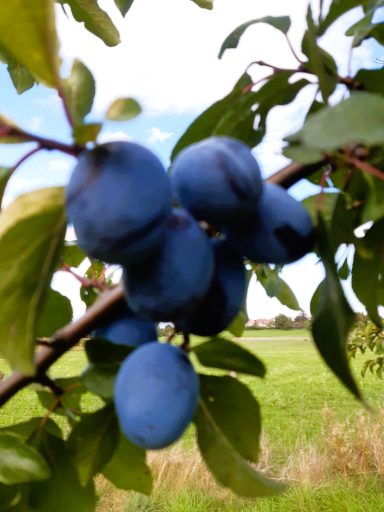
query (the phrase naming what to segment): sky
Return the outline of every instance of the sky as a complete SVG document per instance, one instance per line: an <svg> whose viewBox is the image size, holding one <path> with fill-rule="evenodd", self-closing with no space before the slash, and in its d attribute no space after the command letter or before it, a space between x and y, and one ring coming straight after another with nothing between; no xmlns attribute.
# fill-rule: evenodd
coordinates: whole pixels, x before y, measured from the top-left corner
<svg viewBox="0 0 384 512"><path fill-rule="evenodd" d="M251 61L261 60L283 67L297 67L296 62L282 34L265 24L254 25L246 31L237 50L228 50L220 61L217 55L223 40L235 28L243 22L268 15L290 15L292 23L289 36L295 48L299 50L308 0L297 0L288 3L284 0L257 1L253 0L216 0L213 11L202 10L190 0L135 0L126 18L122 18L111 0L100 0L99 4L110 14L121 34L122 42L117 47L109 48L58 9L57 17L63 75L68 74L74 57L82 60L95 76L97 86L94 107L87 120L94 121L102 119L109 105L118 97L135 97L140 103L144 112L137 118L128 122L107 122L98 141L118 140L132 140L148 147L158 155L167 167L173 146L191 122L206 108L229 92ZM0 65L0 112L24 128L41 135L69 141L70 134L56 91L39 86L18 97L12 87L4 65ZM299 95L292 106L274 108L268 120L268 135L254 151L265 178L285 165L287 161L281 154L283 137L299 128L307 105L313 99L314 89L310 87ZM66 184L75 163L74 158L53 151L38 153L17 170L7 189L4 202L8 204L21 193L41 187ZM311 296L324 275L322 267L312 253L296 263L284 267L282 276L295 292L302 308L308 313ZM357 14L356 10L344 16L320 43L337 58L341 75L347 73L350 38L340 36L340 28L351 26ZM261 286L252 279L247 305L250 318L272 318L280 313L295 315L276 300L267 297ZM83 312L84 306L78 297L78 284L70 275L59 273L55 276L53 286L72 299L76 317ZM374 58L378 50L370 42L354 52L353 67L374 67ZM1 145L0 165L12 165L25 151L25 147ZM317 191L309 185L301 183L291 188L290 193L299 200ZM253 65L251 74L255 80L266 74L265 70ZM362 309L346 284L347 293L356 310Z"/></svg>

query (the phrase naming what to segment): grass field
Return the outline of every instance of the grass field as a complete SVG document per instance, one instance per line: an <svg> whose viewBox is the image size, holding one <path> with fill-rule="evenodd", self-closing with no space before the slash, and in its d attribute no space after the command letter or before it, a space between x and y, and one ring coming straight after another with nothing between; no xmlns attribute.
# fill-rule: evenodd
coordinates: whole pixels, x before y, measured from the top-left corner
<svg viewBox="0 0 384 512"><path fill-rule="evenodd" d="M382 434L383 382L369 374L362 380L358 374L362 359L353 362L357 376L367 400L377 412L369 415L325 367L311 341L309 333L302 331L283 331L257 330L245 332L246 341L239 341L243 346L257 354L266 364L268 371L266 379L242 377L261 404L263 420L263 451L260 464L272 476L285 478L294 482L287 493L274 499L251 501L242 500L232 496L215 485L202 464L194 447L192 426L187 432L183 440L168 450L150 454L150 464L158 475L154 497L148 498L138 494L113 491L106 481L99 480L98 484L101 497L98 511L103 512L195 512L204 511L307 512L328 511L333 512L384 511L384 439ZM25 419L42 410L33 392L25 389L0 410L0 425L4 426ZM73 350L53 367L52 376L74 376L84 366L85 358L82 350ZM85 399L85 407L91 410L97 408L101 402L90 393ZM7 372L6 366L0 362L0 370ZM59 422L64 425L62 417Z"/></svg>

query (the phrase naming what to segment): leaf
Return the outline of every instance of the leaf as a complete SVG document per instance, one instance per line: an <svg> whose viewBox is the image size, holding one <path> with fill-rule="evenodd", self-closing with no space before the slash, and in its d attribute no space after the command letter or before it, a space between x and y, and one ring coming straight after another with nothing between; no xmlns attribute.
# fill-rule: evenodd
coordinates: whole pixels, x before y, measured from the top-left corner
<svg viewBox="0 0 384 512"><path fill-rule="evenodd" d="M5 48L18 62L24 66L34 75L37 80L47 86L57 88L59 83L59 56L58 41L55 26L54 2L47 0L36 0L32 3L28 0L9 0L5 2L0 2L0 46Z"/></svg>
<svg viewBox="0 0 384 512"><path fill-rule="evenodd" d="M268 24L286 34L290 27L291 22L289 16L272 17L274 16L267 16L262 18L254 19L242 24L229 34L223 43L219 52L218 58L220 59L226 50L232 48L237 48L239 41L241 37L248 27L254 24L260 23L264 23Z"/></svg>
<svg viewBox="0 0 384 512"><path fill-rule="evenodd" d="M46 462L36 449L26 444L22 437L15 434L0 432L0 482L7 485L17 484L37 480L46 480L50 475L50 471Z"/></svg>
<svg viewBox="0 0 384 512"><path fill-rule="evenodd" d="M383 256L384 254L384 240L383 236L384 220L376 223L368 230L360 244L357 244L352 269L352 287L357 297L365 306L368 314L373 322L380 327L382 327L382 320L378 308L381 302L381 295L383 286L384 270Z"/></svg>
<svg viewBox="0 0 384 512"><path fill-rule="evenodd" d="M89 69L79 60L75 58L69 77L62 81L62 86L66 105L75 125L81 125L85 117L91 110L93 104L95 93L95 81L93 76Z"/></svg>
<svg viewBox="0 0 384 512"><path fill-rule="evenodd" d="M338 277L333 255L325 229L324 222L319 218L318 238L319 250L325 269L326 277L315 293L317 293L316 303L311 304L311 312L314 308L314 315L312 323L312 332L315 343L326 364L340 380L358 399L362 400L361 394L353 377L349 366L346 347L348 333L354 322L355 316L349 304L346 299Z"/></svg>
<svg viewBox="0 0 384 512"><path fill-rule="evenodd" d="M89 361L95 365L102 364L121 363L132 351L133 347L118 345L107 340L92 337L85 342L85 350Z"/></svg>
<svg viewBox="0 0 384 512"><path fill-rule="evenodd" d="M52 289L49 289L41 308L36 326L36 337L51 337L58 329L71 322L73 317L73 312L71 302L67 297Z"/></svg>
<svg viewBox="0 0 384 512"><path fill-rule="evenodd" d="M247 323L247 318L246 314L242 311L240 310L236 317L234 319L226 329L226 331L230 332L233 336L237 337L241 337L245 329L246 321Z"/></svg>
<svg viewBox="0 0 384 512"><path fill-rule="evenodd" d="M309 61L304 64L305 68L314 73L318 78L319 86L324 102L327 102L329 97L335 90L337 83L337 67L333 57L318 46L316 39L316 29L312 15L311 5L310 7L309 5L307 13L307 30L304 35L302 42L302 51Z"/></svg>
<svg viewBox="0 0 384 512"><path fill-rule="evenodd" d="M138 116L141 112L141 107L135 99L131 98L121 98L114 101L109 107L106 114L106 118L113 121L126 121L134 118Z"/></svg>
<svg viewBox="0 0 384 512"><path fill-rule="evenodd" d="M5 190L8 182L11 176L12 172L11 173L11 168L7 167L4 167L0 166L0 208L2 207L1 206Z"/></svg>
<svg viewBox="0 0 384 512"><path fill-rule="evenodd" d="M217 368L244 373L264 378L266 371L264 364L256 356L239 345L223 338L216 338L193 347L193 351L196 355L200 363L208 367Z"/></svg>
<svg viewBox="0 0 384 512"><path fill-rule="evenodd" d="M210 10L214 9L213 8L213 0L191 0L200 7L203 8Z"/></svg>
<svg viewBox="0 0 384 512"><path fill-rule="evenodd" d="M131 7L133 3L134 0L114 0L117 7L120 11L123 17L124 16L125 16Z"/></svg>
<svg viewBox="0 0 384 512"><path fill-rule="evenodd" d="M129 490L133 490L148 495L152 492L152 479L150 470L146 463L146 451L137 447L131 443L121 434L119 444L112 457L102 471L103 475L118 489Z"/></svg>
<svg viewBox="0 0 384 512"><path fill-rule="evenodd" d="M384 143L384 98L377 94L361 91L356 91L348 98L333 107L328 107L314 114L307 119L302 129L294 136L295 140L300 140L305 146L325 151L331 151L348 144L356 144L360 143L369 146L377 145Z"/></svg>
<svg viewBox="0 0 384 512"><path fill-rule="evenodd" d="M354 77L353 80L359 84L362 85L365 91L377 93L383 95L384 93L384 69L360 69Z"/></svg>
<svg viewBox="0 0 384 512"><path fill-rule="evenodd" d="M198 117L187 129L176 144L172 152L171 159L173 160L178 153L184 148L189 145L212 135L225 134L229 136L237 133L237 138L247 143L249 134L244 137L236 131L236 121L233 122L233 133L228 129L223 133L220 129L221 124L232 111L238 116L241 114L242 104L246 102L245 110L250 112L250 107L248 97L251 98L250 104L254 104L253 93L244 93L246 89L252 82L248 74L244 74L238 81L231 92L226 96L211 106ZM252 132L253 130L253 124L254 114L252 114Z"/></svg>
<svg viewBox="0 0 384 512"><path fill-rule="evenodd" d="M302 203L307 210L311 218L313 226L317 224L319 218L318 213L320 212L322 219L328 224L332 219L336 204L339 197L339 193L329 192L330 193L325 192L319 196L319 194L309 196L302 201Z"/></svg>
<svg viewBox="0 0 384 512"><path fill-rule="evenodd" d="M13 143L17 144L31 141L30 137L29 137L12 121L1 115L0 116L0 143L2 144L7 143L5 144Z"/></svg>
<svg viewBox="0 0 384 512"><path fill-rule="evenodd" d="M318 35L322 35L326 31L329 26L341 16L352 9L363 4L367 4L369 0L335 0L337 1L332 1L327 14L325 18L321 20L318 29Z"/></svg>
<svg viewBox="0 0 384 512"><path fill-rule="evenodd" d="M348 29L346 33L347 36L353 36L352 48L358 47L363 41L372 37L376 39L379 44L383 44L384 40L384 23L372 23L373 16L375 11L374 7L373 9L369 10L368 14Z"/></svg>
<svg viewBox="0 0 384 512"><path fill-rule="evenodd" d="M83 22L86 29L101 39L108 46L115 46L120 43L120 37L118 32L112 21L106 12L100 8L96 0L64 0L61 2L69 5L73 16L78 22Z"/></svg>
<svg viewBox="0 0 384 512"><path fill-rule="evenodd" d="M62 251L61 257L64 263L72 267L79 267L84 260L87 256L83 250L78 246L76 242L65 242Z"/></svg>
<svg viewBox="0 0 384 512"><path fill-rule="evenodd" d="M296 298L293 292L286 282L278 276L278 268L272 269L267 265L260 265L255 271L257 278L269 297L275 297L284 305L294 310L300 310L300 307Z"/></svg>
<svg viewBox="0 0 384 512"><path fill-rule="evenodd" d="M111 457L117 447L119 430L114 408L110 405L93 413L85 414L79 423L75 424L68 438L68 449L79 475L80 482L84 487L96 473L100 472Z"/></svg>
<svg viewBox="0 0 384 512"><path fill-rule="evenodd" d="M79 377L67 377L54 380L55 384L65 392L60 397L59 407L55 411L56 414L68 416L81 415L81 400L86 390L85 386ZM39 400L43 407L49 410L51 409L53 404L57 399L53 392L42 386L36 390L36 392Z"/></svg>
<svg viewBox="0 0 384 512"><path fill-rule="evenodd" d="M243 458L256 463L259 457L261 424L260 407L247 386L234 378L227 376L220 377L216 376L199 375L200 380L201 400L204 408L206 409L216 425L232 446Z"/></svg>
<svg viewBox="0 0 384 512"><path fill-rule="evenodd" d="M271 496L283 491L285 487L282 483L275 481L269 479L253 468L250 464L245 461L232 445L211 414L205 402L201 401L196 416L195 421L197 429L197 436L199 448L206 464L218 482L230 489L240 496L253 497Z"/></svg>
<svg viewBox="0 0 384 512"><path fill-rule="evenodd" d="M119 368L119 365L111 363L103 363L105 364L88 365L81 377L87 389L105 399L112 399L114 395L114 385L117 372Z"/></svg>
<svg viewBox="0 0 384 512"><path fill-rule="evenodd" d="M102 126L100 123L88 123L90 124L79 125L74 127L73 132L73 136L75 141L78 145L83 146L90 142L95 142L101 130Z"/></svg>
<svg viewBox="0 0 384 512"><path fill-rule="evenodd" d="M39 430L44 423L44 431L49 433L57 437L62 438L62 433L60 429L56 423L50 418L34 417L29 420L19 423L15 423L3 428L0 433L8 433L15 434L21 438L22 438L24 443Z"/></svg>
<svg viewBox="0 0 384 512"><path fill-rule="evenodd" d="M35 84L35 80L33 76L26 67L22 65L16 60L14 56L9 53L6 49L0 46L0 60L7 64L7 69L14 86L18 94L22 94L24 92L28 90Z"/></svg>
<svg viewBox="0 0 384 512"><path fill-rule="evenodd" d="M63 241L66 225L63 188L59 187L39 190L20 196L5 210L0 215L0 302L2 321L0 325L0 351L9 361L12 366L27 374L33 371L32 359L38 319L47 289L50 283L53 271L56 267Z"/></svg>
<svg viewBox="0 0 384 512"><path fill-rule="evenodd" d="M31 508L26 510L42 512L66 512L70 511L83 512L89 512L95 510L96 504L96 499L94 486L92 480L87 486L81 486L74 466L71 460L65 443L61 440L53 436L45 435L41 448L51 467L52 475L50 479L43 482L33 484L31 491L30 500Z"/></svg>

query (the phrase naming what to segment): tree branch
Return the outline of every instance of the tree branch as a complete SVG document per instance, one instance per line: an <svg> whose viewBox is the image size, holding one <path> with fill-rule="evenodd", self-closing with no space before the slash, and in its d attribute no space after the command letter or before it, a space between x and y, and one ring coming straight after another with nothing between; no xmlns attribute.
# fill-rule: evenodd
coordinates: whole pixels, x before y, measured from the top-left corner
<svg viewBox="0 0 384 512"><path fill-rule="evenodd" d="M50 366L66 352L76 345L81 338L87 335L94 329L101 319L109 313L118 303L124 299L124 290L122 285L101 293L98 300L92 305L80 319L64 327L55 333L49 342L39 346L35 356L35 366L36 370L34 375L28 376L22 374L18 372L13 373L9 378L0 383L0 407L3 405L19 391L33 382L40 382ZM299 180L308 176L315 171L323 167L327 162L324 160L317 163L308 165L290 164L268 178L267 181L288 188Z"/></svg>

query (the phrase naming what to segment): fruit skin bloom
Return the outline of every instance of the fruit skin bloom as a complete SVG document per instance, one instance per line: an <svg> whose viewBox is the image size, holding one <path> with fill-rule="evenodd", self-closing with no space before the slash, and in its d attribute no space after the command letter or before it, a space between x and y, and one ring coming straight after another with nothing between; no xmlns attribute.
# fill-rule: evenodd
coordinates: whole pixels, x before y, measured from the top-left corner
<svg viewBox="0 0 384 512"><path fill-rule="evenodd" d="M209 286L213 275L214 265L213 251L210 240L192 216L182 209L174 209L172 215L168 217L163 244L152 256L138 263L126 267L123 273L123 280L126 292L126 299L130 308L141 316L155 322L164 321L178 322L196 308L203 297Z"/></svg>
<svg viewBox="0 0 384 512"><path fill-rule="evenodd" d="M137 446L146 449L156 449L166 447L178 439L191 421L197 408L199 393L199 379L184 351L174 345L152 342L141 346L126 358L117 375L114 393L116 409L122 431L129 440Z"/></svg>
<svg viewBox="0 0 384 512"><path fill-rule="evenodd" d="M171 210L171 191L170 184L160 160L149 150L137 144L129 142L114 142L101 145L91 150L82 153L75 167L66 190L67 213L74 226L80 247L91 257L110 263L128 264L150 254L161 242L167 217Z"/></svg>
<svg viewBox="0 0 384 512"><path fill-rule="evenodd" d="M223 223L230 223L238 221L254 211L262 190L262 182L259 166L249 147L240 141L229 137L218 136L208 138L187 147L177 155L170 169L170 176L173 192L175 196L185 208L189 210L197 219L207 221L219 226Z"/></svg>

